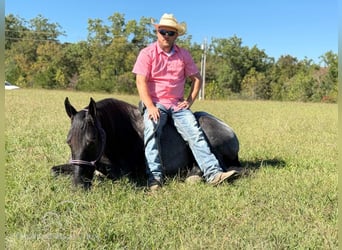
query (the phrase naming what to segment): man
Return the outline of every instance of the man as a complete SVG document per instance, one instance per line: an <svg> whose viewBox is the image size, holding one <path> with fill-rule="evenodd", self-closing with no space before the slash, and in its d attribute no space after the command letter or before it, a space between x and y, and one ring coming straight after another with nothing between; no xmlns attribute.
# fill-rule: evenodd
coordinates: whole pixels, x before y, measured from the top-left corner
<svg viewBox="0 0 342 250"><path fill-rule="evenodd" d="M185 34L186 30L186 23L178 23L173 14L164 14L161 18L159 24L154 24L156 29L157 37L157 41L140 51L132 72L136 74L136 83L140 98L146 108L144 112L144 120L145 156L147 165L148 185L151 191L159 189L162 185L163 181L163 176L160 156L158 148L158 138L169 116L173 119L175 127L184 140L188 142L190 148L202 172L205 179L209 184L216 185L238 174L238 170L232 170L224 173L216 157L210 150L203 133L196 120L193 114L189 109L196 99L202 84L202 79L197 67L188 51L179 47L175 43L177 37ZM187 76L191 79L192 85L188 97L184 100L184 87ZM157 131L157 136L153 136L156 129Z"/></svg>

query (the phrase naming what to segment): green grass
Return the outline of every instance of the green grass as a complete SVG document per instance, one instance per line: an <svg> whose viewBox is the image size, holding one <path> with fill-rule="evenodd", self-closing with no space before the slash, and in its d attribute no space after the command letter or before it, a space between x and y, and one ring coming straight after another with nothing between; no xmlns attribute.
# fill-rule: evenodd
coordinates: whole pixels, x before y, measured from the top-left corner
<svg viewBox="0 0 342 250"><path fill-rule="evenodd" d="M96 100L111 96L106 94L59 91L23 90L5 92L6 125L5 136L6 163L5 167L6 187L5 208L6 214L6 236L5 243L7 249L338 249L337 227L337 104L294 103L255 101L196 101L192 110L203 110L213 114L228 123L237 133L240 143L240 159L245 166L252 170L249 176L239 179L233 183L212 187L204 183L196 185L187 185L177 177L168 179L165 187L159 192L152 195L125 179L116 182L95 180L92 191L74 190L68 177L54 178L50 177L50 167L67 162L70 152L65 141L70 122L64 110L64 98L68 96L72 104L79 109L87 105L91 96ZM139 101L137 96L113 96L135 104Z"/></svg>

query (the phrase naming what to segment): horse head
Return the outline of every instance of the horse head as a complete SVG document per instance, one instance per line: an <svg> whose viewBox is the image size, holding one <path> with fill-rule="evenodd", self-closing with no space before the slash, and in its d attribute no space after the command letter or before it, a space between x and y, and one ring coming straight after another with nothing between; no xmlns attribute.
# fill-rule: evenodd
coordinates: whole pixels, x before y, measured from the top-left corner
<svg viewBox="0 0 342 250"><path fill-rule="evenodd" d="M66 112L71 120L71 126L67 138L67 142L71 150L71 158L70 163L74 166L73 179L73 183L76 185L82 185L86 189L90 188L96 166L96 162L100 159L103 153L106 140L105 136L106 136L96 115L97 111L95 102L91 97L88 107L79 111L76 110L70 103L68 98L66 98L64 103Z"/></svg>

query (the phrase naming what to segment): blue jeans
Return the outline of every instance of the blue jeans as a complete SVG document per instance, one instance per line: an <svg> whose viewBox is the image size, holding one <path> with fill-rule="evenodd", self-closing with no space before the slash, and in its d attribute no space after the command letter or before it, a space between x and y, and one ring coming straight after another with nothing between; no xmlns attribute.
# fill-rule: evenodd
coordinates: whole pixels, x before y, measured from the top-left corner
<svg viewBox="0 0 342 250"><path fill-rule="evenodd" d="M145 150L145 155L147 166L147 173L149 181L156 180L162 182L163 178L162 167L162 161L160 158L159 149L159 140L162 129L166 123L169 115L173 120L176 128L178 132L186 142L188 142L190 148L203 174L203 176L209 183L219 172L223 172L216 157L211 151L205 138L202 130L199 126L195 117L191 110L187 109L177 110L179 111L173 111L173 109L167 109L162 105L156 104L160 111L160 117L159 121L155 122L151 119L148 119L148 114L146 109L144 113L144 122L145 128L144 132Z"/></svg>

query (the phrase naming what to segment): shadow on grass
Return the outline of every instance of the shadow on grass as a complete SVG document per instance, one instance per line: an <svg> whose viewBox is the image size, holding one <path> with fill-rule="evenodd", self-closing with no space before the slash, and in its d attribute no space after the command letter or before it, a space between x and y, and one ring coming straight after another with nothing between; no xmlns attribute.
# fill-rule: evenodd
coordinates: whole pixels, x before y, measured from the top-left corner
<svg viewBox="0 0 342 250"><path fill-rule="evenodd" d="M262 167L268 167L279 168L283 168L286 166L286 162L282 159L275 158L271 159L259 159L251 161L246 161L240 160L241 166L248 169L253 170L254 168L254 170L258 169Z"/></svg>
<svg viewBox="0 0 342 250"><path fill-rule="evenodd" d="M274 158L270 159L260 159L244 161L245 160L240 160L241 167L245 169L242 171L241 175L236 176L236 178L232 178L230 182L234 182L236 180L247 176L258 170L262 167L269 167L277 169L283 168L286 166L286 162L283 159ZM74 166L70 164L63 164L55 166L51 169L51 173L54 178L60 175L72 175ZM129 177L128 180L138 188L143 188L147 186L146 178L140 177L141 178L133 177ZM93 179L97 179L100 183L110 179L105 177L104 175L95 175ZM123 177L119 178L116 178L112 181L117 181ZM183 172L181 179L184 179L185 174Z"/></svg>
<svg viewBox="0 0 342 250"><path fill-rule="evenodd" d="M229 182L233 183L234 182L239 179L251 176L262 167L264 168L267 167L271 167L277 169L283 168L287 165L285 161L281 159L274 158L272 159L258 159L251 161L247 161L239 160L241 165L242 170L239 175L238 175L230 180Z"/></svg>
<svg viewBox="0 0 342 250"><path fill-rule="evenodd" d="M94 172L94 176L92 182L96 180L98 185L107 181L111 181L116 182L122 180L126 178L129 182L133 184L137 187L145 187L146 185L146 178L144 178L140 176L124 175L126 174L120 175L106 175L107 171L104 171L105 168L111 168L111 165L101 163L100 165L96 165L101 168L99 170ZM51 166L53 167L50 170L50 174L52 178L64 177L69 176L73 177L75 165L67 163L65 164ZM81 188L81 185L77 187Z"/></svg>

